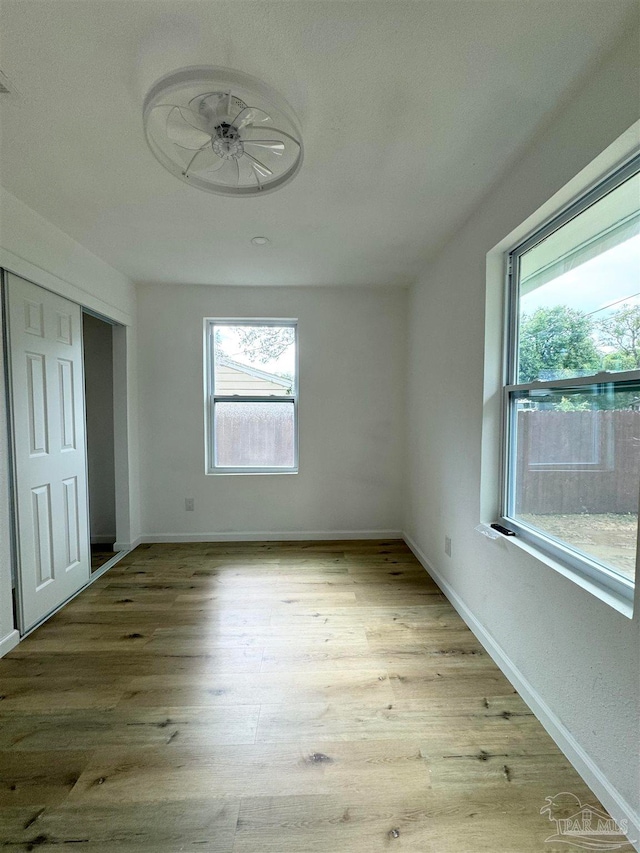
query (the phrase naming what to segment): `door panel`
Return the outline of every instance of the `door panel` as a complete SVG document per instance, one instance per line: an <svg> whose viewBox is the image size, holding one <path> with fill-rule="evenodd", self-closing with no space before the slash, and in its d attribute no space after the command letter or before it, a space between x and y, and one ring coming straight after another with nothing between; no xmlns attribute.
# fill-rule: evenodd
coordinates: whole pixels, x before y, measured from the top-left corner
<svg viewBox="0 0 640 853"><path fill-rule="evenodd" d="M65 518L65 571L69 571L72 568L79 562L80 556L79 521L79 512L77 478L73 477L63 481Z"/></svg>
<svg viewBox="0 0 640 853"><path fill-rule="evenodd" d="M26 353L27 369L27 386L29 421L30 451L31 458L48 454L48 429L46 380L45 376L46 370L45 357L41 354Z"/></svg>
<svg viewBox="0 0 640 853"><path fill-rule="evenodd" d="M23 631L28 630L85 584L90 574L83 375L81 336L81 310L79 306L13 275L8 275L8 314L17 518L18 570Z"/></svg>
<svg viewBox="0 0 640 853"><path fill-rule="evenodd" d="M61 451L75 450L75 406L73 382L73 362L66 359L58 359L59 396L61 409Z"/></svg>
<svg viewBox="0 0 640 853"><path fill-rule="evenodd" d="M31 490L32 498L32 510L33 532L35 549L36 589L40 589L45 584L54 579L53 558L53 550L50 483Z"/></svg>

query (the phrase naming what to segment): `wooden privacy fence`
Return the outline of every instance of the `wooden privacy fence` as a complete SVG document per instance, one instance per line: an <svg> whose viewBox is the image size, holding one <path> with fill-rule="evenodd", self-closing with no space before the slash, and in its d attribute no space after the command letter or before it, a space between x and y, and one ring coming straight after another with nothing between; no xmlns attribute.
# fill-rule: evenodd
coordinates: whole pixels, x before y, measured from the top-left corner
<svg viewBox="0 0 640 853"><path fill-rule="evenodd" d="M220 466L241 467L292 467L294 463L294 403L225 403L215 404L216 452L216 464Z"/></svg>
<svg viewBox="0 0 640 853"><path fill-rule="evenodd" d="M520 411L517 416L516 509L518 514L637 513L640 482L640 412L623 410L571 412L545 411Z"/></svg>

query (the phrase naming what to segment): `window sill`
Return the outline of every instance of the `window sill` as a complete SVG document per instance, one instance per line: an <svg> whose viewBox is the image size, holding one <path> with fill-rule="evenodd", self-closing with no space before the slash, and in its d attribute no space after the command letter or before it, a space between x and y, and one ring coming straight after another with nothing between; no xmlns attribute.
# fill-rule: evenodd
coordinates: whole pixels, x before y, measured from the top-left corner
<svg viewBox="0 0 640 853"><path fill-rule="evenodd" d="M619 595L590 579L526 541L519 536L505 536L498 533L498 538L526 553L564 577L568 579L595 597L627 618L632 620L634 609L633 601Z"/></svg>
<svg viewBox="0 0 640 853"><path fill-rule="evenodd" d="M267 470L251 469L247 470L241 469L230 469L226 470L222 469L217 469L215 470L209 470L204 473L208 476L267 476L274 475L278 476L287 475L295 475L299 473L298 469L276 470Z"/></svg>

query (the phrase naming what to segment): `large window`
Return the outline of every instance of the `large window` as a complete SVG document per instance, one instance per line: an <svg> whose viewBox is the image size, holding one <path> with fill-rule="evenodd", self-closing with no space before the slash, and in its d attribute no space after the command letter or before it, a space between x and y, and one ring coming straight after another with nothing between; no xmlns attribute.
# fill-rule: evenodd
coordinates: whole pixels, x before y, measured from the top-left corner
<svg viewBox="0 0 640 853"><path fill-rule="evenodd" d="M523 539L619 598L632 599L635 579L640 478L640 157L635 158L509 253L509 322L505 398L505 461L503 521Z"/></svg>
<svg viewBox="0 0 640 853"><path fill-rule="evenodd" d="M205 351L206 373L206 404L207 467L208 473L292 473L297 471L297 325L295 320L212 320L206 320Z"/></svg>

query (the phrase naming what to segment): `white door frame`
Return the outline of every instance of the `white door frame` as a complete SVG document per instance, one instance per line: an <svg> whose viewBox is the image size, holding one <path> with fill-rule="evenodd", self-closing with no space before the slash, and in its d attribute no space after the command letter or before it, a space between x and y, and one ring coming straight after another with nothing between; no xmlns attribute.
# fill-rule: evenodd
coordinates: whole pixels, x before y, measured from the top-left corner
<svg viewBox="0 0 640 853"><path fill-rule="evenodd" d="M22 270L13 271L10 266L0 267L0 299L2 314L3 339L5 343L4 364L4 375L0 376L0 393L5 393L7 409L7 436L9 459L9 480L8 484L11 540L9 546L15 604L14 611L18 629L21 635L26 634L22 620L22 611L20 599L20 586L17 575L16 525L17 517L15 509L16 504L14 460L14 444L12 418L12 402L8 379L9 363L6 308L7 292L7 274L12 273L40 287L79 305L81 309L113 325L114 445L116 512L116 536L115 551L127 551L132 545L132 533L130 487L129 442L129 384L128 380L129 348L128 326L123 324L120 320L98 312L52 287L38 281L39 275L26 276ZM88 584L103 572L99 571L90 576Z"/></svg>

